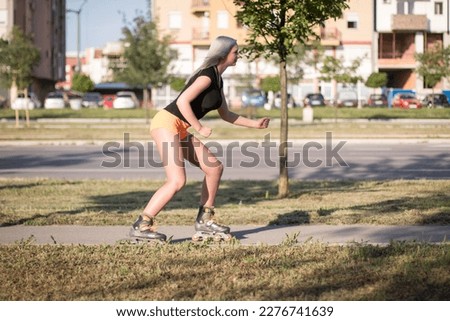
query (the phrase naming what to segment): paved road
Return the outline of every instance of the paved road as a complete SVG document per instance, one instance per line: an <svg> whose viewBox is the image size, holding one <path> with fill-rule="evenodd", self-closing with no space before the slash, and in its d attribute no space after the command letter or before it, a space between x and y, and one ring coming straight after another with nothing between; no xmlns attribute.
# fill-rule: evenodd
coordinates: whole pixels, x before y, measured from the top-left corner
<svg viewBox="0 0 450 321"><path fill-rule="evenodd" d="M232 234L244 245L266 244L268 245L279 244L284 241L296 239L300 242L310 241L334 244L364 243L369 244L386 244L392 241L412 241L436 243L449 241L450 235L450 226L386 226L352 225L337 226L323 225L297 225L295 226L231 226ZM115 244L127 238L129 227L123 226L104 226L100 227L92 226L28 226L18 225L7 227L0 227L0 244L9 244L21 241L32 240L38 244ZM159 231L172 238L172 242L178 242L190 240L194 232L193 226L160 226Z"/></svg>
<svg viewBox="0 0 450 321"><path fill-rule="evenodd" d="M290 148L290 178L308 180L333 179L415 179L423 178L440 179L450 179L450 140L368 140L328 141L292 141ZM117 146L113 143L98 143L89 145L65 144L40 145L34 144L0 144L0 177L45 177L75 179L93 178L116 179L164 179L165 175L158 155L152 143L130 142L126 146L123 142ZM224 179L263 179L272 180L278 178L278 146L276 142L221 141L209 143L225 166ZM202 180L202 173L197 169L187 164L187 174L189 179Z"/></svg>

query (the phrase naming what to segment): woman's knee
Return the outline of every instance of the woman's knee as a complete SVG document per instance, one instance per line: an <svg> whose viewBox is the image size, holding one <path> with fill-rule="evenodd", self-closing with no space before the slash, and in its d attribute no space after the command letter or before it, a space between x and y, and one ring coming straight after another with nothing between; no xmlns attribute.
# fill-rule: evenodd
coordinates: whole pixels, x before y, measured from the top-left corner
<svg viewBox="0 0 450 321"><path fill-rule="evenodd" d="M223 162L217 161L211 166L207 167L204 171L206 175L217 177L221 178L224 168L224 167L222 163Z"/></svg>
<svg viewBox="0 0 450 321"><path fill-rule="evenodd" d="M184 176L179 176L172 178L168 179L167 183L165 184L168 184L174 192L178 192L179 191L185 186L186 182L186 177Z"/></svg>

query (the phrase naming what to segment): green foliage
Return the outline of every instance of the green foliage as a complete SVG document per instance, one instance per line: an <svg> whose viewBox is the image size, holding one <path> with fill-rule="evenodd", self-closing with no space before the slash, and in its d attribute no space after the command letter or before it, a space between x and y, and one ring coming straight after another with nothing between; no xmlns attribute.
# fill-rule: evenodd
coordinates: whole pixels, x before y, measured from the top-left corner
<svg viewBox="0 0 450 321"><path fill-rule="evenodd" d="M350 66L344 65L343 58L339 59L331 56L326 56L323 61L323 65L321 69L321 74L323 75L319 78L326 81L336 80L338 83L347 84L355 84L363 78L358 74L358 69L362 62L365 57L356 58L356 59L352 61Z"/></svg>
<svg viewBox="0 0 450 321"><path fill-rule="evenodd" d="M269 76L261 80L261 89L266 92L272 91L275 92L279 92L280 90L280 77L278 76Z"/></svg>
<svg viewBox="0 0 450 321"><path fill-rule="evenodd" d="M370 88L378 88L383 87L387 85L388 78L387 77L387 73L381 72L373 72L368 78L365 83L366 86Z"/></svg>
<svg viewBox="0 0 450 321"><path fill-rule="evenodd" d="M88 92L93 90L95 86L94 82L92 81L90 77L84 74L78 73L76 73L73 77L72 85L72 89L76 91L83 92Z"/></svg>
<svg viewBox="0 0 450 321"><path fill-rule="evenodd" d="M115 80L125 82L131 85L146 87L148 85L156 86L165 83L169 80L169 75L168 70L170 62L177 57L177 53L169 47L169 37L160 38L155 23L151 21L147 21L144 17L139 16L134 19L134 24L131 28L125 26L122 30L124 37L122 40L125 45L124 54L126 65L123 69L118 66L112 66Z"/></svg>
<svg viewBox="0 0 450 321"><path fill-rule="evenodd" d="M287 56L294 51L296 42L305 43L312 37L316 37L314 31L314 27L322 25L328 19L341 17L342 11L348 7L347 0L337 0L333 1L325 0L306 0L302 1L294 0L261 0L257 1L251 0L234 0L234 3L240 8L236 16L239 22L248 27L250 31L249 37L247 39L247 47L243 48L248 55L263 56L267 58L277 54L281 61L286 61Z"/></svg>
<svg viewBox="0 0 450 321"><path fill-rule="evenodd" d="M39 50L34 46L30 38L26 35L17 27L13 27L12 31L7 37L7 39L0 39L0 81L9 88L15 83L19 90L25 89L32 83L32 69L39 63L40 57Z"/></svg>
<svg viewBox="0 0 450 321"><path fill-rule="evenodd" d="M444 78L450 76L449 62L450 56L450 46L444 49L440 45L436 45L432 50L428 50L423 53L418 53L414 55L420 66L416 69L417 74L424 79L425 84L430 87L434 87L438 83Z"/></svg>
<svg viewBox="0 0 450 321"><path fill-rule="evenodd" d="M170 82L170 85L172 89L178 92L179 92L183 89L185 85L186 79L181 77L173 77Z"/></svg>
<svg viewBox="0 0 450 321"><path fill-rule="evenodd" d="M304 71L302 65L303 63L311 67L316 71L318 70L318 64L322 61L324 54L324 49L319 40L315 40L306 44L302 43L298 43L295 45L294 52L288 56L287 63L289 67L288 72L289 81L300 81L304 75Z"/></svg>

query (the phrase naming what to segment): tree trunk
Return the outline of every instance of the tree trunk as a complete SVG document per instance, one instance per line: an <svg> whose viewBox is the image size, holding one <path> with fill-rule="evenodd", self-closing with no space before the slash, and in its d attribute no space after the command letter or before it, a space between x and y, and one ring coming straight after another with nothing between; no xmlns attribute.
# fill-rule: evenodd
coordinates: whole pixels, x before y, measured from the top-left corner
<svg viewBox="0 0 450 321"><path fill-rule="evenodd" d="M29 127L30 127L30 123L29 110L28 106L29 102L28 94L28 90L26 87L24 91L25 104L25 108L26 122L26 126Z"/></svg>
<svg viewBox="0 0 450 321"><path fill-rule="evenodd" d="M281 97L281 118L280 135L279 158L279 185L278 198L284 198L288 196L289 192L288 169L287 165L288 159L288 120L287 97L287 82L286 65L286 61L281 61L280 64Z"/></svg>
<svg viewBox="0 0 450 321"><path fill-rule="evenodd" d="M149 112L148 104L149 100L148 89L147 87L144 87L143 92L143 107L145 110L146 124L149 124L150 121L148 120L150 119Z"/></svg>

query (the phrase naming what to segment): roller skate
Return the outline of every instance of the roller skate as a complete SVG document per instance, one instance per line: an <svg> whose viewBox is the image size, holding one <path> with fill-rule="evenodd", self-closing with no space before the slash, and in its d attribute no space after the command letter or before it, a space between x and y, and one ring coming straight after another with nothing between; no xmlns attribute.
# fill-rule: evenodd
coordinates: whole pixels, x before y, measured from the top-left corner
<svg viewBox="0 0 450 321"><path fill-rule="evenodd" d="M166 241L166 235L161 233L156 232L155 221L154 223L154 218L142 217L144 216L140 215L131 228L129 232L129 236L133 241L137 243L144 242L151 242L155 241L160 243Z"/></svg>
<svg viewBox="0 0 450 321"><path fill-rule="evenodd" d="M216 242L227 241L231 240L232 236L230 233L230 228L227 226L220 225L214 222L213 218L215 213L213 208L200 206L196 221L195 226L196 233L192 237L193 242L199 242L209 240L211 239Z"/></svg>

